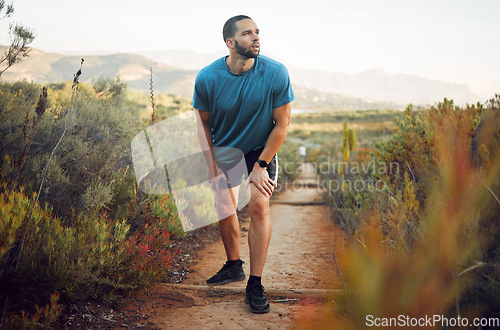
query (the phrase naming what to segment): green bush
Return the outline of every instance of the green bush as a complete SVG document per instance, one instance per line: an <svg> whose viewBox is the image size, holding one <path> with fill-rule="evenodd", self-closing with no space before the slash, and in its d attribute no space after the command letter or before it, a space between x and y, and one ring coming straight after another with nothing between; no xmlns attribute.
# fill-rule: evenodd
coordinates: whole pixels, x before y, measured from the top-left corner
<svg viewBox="0 0 500 330"><path fill-rule="evenodd" d="M103 299L112 298L119 292L147 285L162 278L168 270L175 251L170 251L170 234L183 235L173 199L162 202L138 194L134 175L131 169L130 141L147 121L142 117L146 109L127 94L125 84L118 79L99 79L94 85L65 83L50 84L47 89L38 84L24 82L0 84L0 294L7 308L6 325L23 326L49 325L57 315L57 302L73 302L92 298ZM185 107L185 102L172 96L172 106ZM36 194L43 181L43 190Z"/></svg>
<svg viewBox="0 0 500 330"><path fill-rule="evenodd" d="M6 168L6 179L16 180L30 191L36 191L42 179L43 171L65 128L67 128L65 135L61 140L49 166L43 189L39 197L41 201L51 204L57 214L63 217L70 217L73 212L86 212L108 206L113 200L114 191L113 172L125 167L131 163L129 148L129 141L140 128L137 109L123 105L125 86L119 80L99 84L99 94L94 93L86 87L82 87L73 101L61 97L56 100L52 97L53 90L49 89L46 110L42 115L35 114L35 106L42 89L37 84L18 83L7 89L7 84L2 85L8 94L4 109L0 109L0 134L2 145L1 156L9 155L14 161L11 168Z"/></svg>
<svg viewBox="0 0 500 330"><path fill-rule="evenodd" d="M285 181L291 181L295 180L298 176L300 172L301 162L301 158L299 152L299 145L296 144L287 140L285 140L278 152L278 182L281 183Z"/></svg>
<svg viewBox="0 0 500 330"><path fill-rule="evenodd" d="M185 217L182 213L187 206L185 200L181 200L175 201L172 193L167 193L163 195L154 195L150 196L151 213L153 217L148 221L154 221L156 226L177 236L184 237L186 234L183 229L181 221L181 217Z"/></svg>
<svg viewBox="0 0 500 330"><path fill-rule="evenodd" d="M124 221L114 221L103 215L97 217L85 216L79 217L72 227L64 226L59 218L54 216L49 208L43 208L23 194L23 189L9 188L4 182L0 196L1 224L16 224L8 226L3 225L0 232L1 242L4 253L1 262L0 286L2 290L2 295L8 295L10 304L29 310L36 304L43 304L52 292L60 293L63 301L79 301L90 297L99 298L112 296L115 292L140 287L159 279L165 274L175 253L170 251L169 244L170 233L153 225L147 226L143 231L129 235L130 226ZM10 222L6 219L15 219Z"/></svg>

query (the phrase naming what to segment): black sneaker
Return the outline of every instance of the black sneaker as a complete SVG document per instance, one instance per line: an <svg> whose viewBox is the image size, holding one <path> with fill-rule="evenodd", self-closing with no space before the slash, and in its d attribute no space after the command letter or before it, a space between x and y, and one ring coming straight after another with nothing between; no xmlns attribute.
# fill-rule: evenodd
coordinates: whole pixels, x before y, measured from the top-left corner
<svg viewBox="0 0 500 330"><path fill-rule="evenodd" d="M246 290L246 297L245 301L250 307L250 312L258 314L267 313L271 310L268 302L264 295L264 288L259 282L255 282L250 286L247 285Z"/></svg>
<svg viewBox="0 0 500 330"><path fill-rule="evenodd" d="M207 280L207 285L222 285L227 284L231 282L238 281L243 281L246 277L242 265L245 262L241 261L234 266L228 266L227 263L217 272L217 274Z"/></svg>

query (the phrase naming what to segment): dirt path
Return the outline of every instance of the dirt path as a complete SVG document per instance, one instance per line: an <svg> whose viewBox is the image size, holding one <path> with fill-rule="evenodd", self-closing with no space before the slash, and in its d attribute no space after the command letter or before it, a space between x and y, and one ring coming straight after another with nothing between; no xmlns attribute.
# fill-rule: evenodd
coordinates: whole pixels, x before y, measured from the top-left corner
<svg viewBox="0 0 500 330"><path fill-rule="evenodd" d="M313 186L317 185L313 167L306 164L298 180L276 195L271 202L271 215L273 231L267 259L263 274L263 284L269 294L268 300L271 304L271 313L259 315L250 313L244 301L244 289L246 281L239 282L211 289L206 286L206 279L216 273L225 261L225 253L221 242L215 242L200 251L189 276L182 284L176 286L160 284L143 297L144 311L149 314L148 323L153 324L153 328L247 328L258 329L293 328L295 320L304 306L319 302L311 296L319 297L322 291L340 289L340 285L332 263L332 252L345 248L345 242L341 231L333 225L328 217L326 205L320 205L323 198L321 191ZM249 275L249 258L247 236L250 218L243 216L240 244L241 258L247 262L244 266L245 274Z"/></svg>

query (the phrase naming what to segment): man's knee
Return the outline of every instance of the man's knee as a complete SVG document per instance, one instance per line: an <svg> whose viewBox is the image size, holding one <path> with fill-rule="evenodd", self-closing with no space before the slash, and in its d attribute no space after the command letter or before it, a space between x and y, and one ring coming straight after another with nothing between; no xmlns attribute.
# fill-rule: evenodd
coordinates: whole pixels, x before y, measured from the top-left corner
<svg viewBox="0 0 500 330"><path fill-rule="evenodd" d="M219 219L223 219L231 216L236 213L238 201L238 189L233 188L231 189L222 189L215 191L215 203L218 216Z"/></svg>
<svg viewBox="0 0 500 330"><path fill-rule="evenodd" d="M252 220L266 219L268 217L269 213L269 200L266 198L252 198L249 203L249 210Z"/></svg>

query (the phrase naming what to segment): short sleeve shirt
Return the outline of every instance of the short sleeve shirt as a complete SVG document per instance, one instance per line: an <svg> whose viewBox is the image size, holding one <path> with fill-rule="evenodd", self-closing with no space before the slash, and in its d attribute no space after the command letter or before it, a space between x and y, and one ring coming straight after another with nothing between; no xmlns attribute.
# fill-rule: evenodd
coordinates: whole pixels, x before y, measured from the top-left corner
<svg viewBox="0 0 500 330"><path fill-rule="evenodd" d="M242 151L245 155L265 145L268 137L275 124L273 120L273 110L294 100L294 96L287 69L284 65L267 57L260 55L255 60L253 66L247 71L239 75L231 73L226 63L225 57L220 58L199 72L195 82L193 101L193 108L202 111L209 111L214 147L228 147L237 148Z"/></svg>

